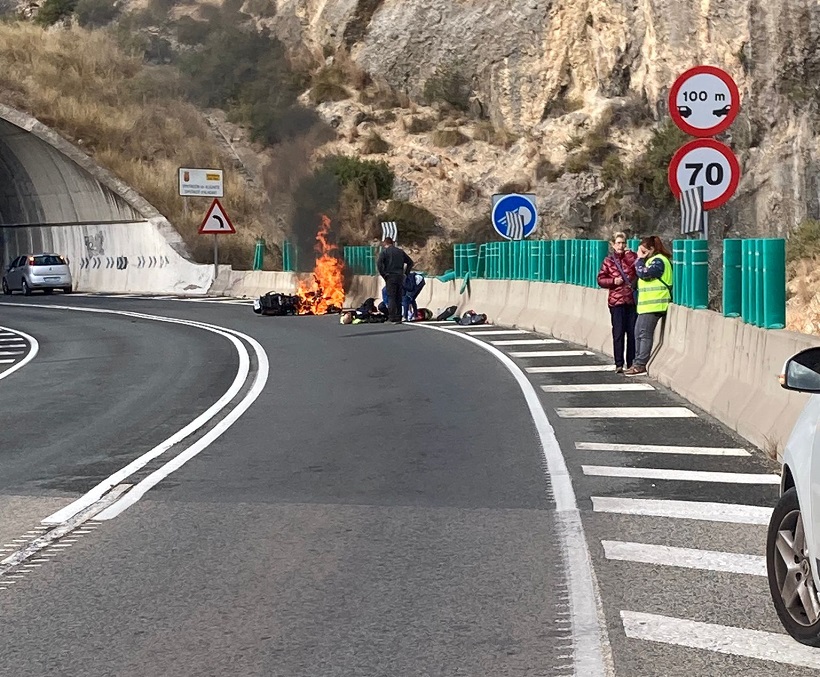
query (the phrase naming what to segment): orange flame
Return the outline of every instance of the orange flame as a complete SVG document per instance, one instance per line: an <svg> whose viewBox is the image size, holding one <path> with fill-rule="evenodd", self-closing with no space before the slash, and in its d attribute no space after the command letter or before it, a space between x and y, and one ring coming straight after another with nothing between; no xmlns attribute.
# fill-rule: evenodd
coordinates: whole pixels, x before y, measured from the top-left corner
<svg viewBox="0 0 820 677"><path fill-rule="evenodd" d="M316 236L317 243L315 249L317 256L316 262L311 280L300 280L296 294L302 301L298 314L321 314L341 310L344 304L345 296L343 284L344 263L338 255L338 246L329 242L327 238L331 224L330 219L326 216L322 216L322 225Z"/></svg>

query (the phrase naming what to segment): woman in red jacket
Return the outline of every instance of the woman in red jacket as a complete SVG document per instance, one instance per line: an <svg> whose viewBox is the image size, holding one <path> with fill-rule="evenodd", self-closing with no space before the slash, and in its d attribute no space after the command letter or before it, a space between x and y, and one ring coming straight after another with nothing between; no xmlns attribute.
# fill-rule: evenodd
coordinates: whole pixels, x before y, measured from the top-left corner
<svg viewBox="0 0 820 677"><path fill-rule="evenodd" d="M637 273L635 269L636 253L626 250L626 235L622 232L616 232L612 239L612 252L603 262L597 280L600 287L609 289L608 304L611 316L614 358L617 373L624 373L624 340L626 337L626 367L631 368L635 355L635 324L637 316L636 307Z"/></svg>

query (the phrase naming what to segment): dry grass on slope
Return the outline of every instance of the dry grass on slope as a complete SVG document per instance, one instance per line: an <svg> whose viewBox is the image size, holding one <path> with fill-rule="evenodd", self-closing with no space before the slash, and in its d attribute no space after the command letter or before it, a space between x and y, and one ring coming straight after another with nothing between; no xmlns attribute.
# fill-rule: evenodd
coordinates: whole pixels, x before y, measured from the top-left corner
<svg viewBox="0 0 820 677"><path fill-rule="evenodd" d="M0 100L26 111L87 151L95 160L142 195L174 224L198 260L209 261L211 241L196 234L209 200L192 197L190 215L184 216L182 199L177 194L177 170L179 166L220 167L226 165L208 127L197 110L183 99L179 74L172 68L147 66L139 59L123 52L109 33L78 28L45 30L23 22L0 24ZM248 268L251 262L255 235L274 232L265 199L251 191L237 173L226 166L225 206L239 232L221 247L223 262Z"/></svg>

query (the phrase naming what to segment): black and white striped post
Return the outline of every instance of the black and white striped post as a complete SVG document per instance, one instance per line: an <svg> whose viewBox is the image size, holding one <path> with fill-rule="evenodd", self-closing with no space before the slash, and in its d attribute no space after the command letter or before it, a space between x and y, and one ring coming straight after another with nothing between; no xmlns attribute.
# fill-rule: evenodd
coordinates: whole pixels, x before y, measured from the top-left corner
<svg viewBox="0 0 820 677"><path fill-rule="evenodd" d="M398 234L397 223L393 221L386 222L381 222L382 232L382 240L383 240L389 237L396 243Z"/></svg>
<svg viewBox="0 0 820 677"><path fill-rule="evenodd" d="M681 235L687 235L700 233L703 240L708 238L708 214L704 208L703 203L703 187L699 186L682 192L680 200L681 208Z"/></svg>

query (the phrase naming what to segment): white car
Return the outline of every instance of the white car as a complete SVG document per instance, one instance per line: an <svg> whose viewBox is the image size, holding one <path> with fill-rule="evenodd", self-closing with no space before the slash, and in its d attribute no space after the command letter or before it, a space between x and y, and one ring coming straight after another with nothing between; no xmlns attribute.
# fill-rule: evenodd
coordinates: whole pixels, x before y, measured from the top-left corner
<svg viewBox="0 0 820 677"><path fill-rule="evenodd" d="M49 294L55 289L60 289L65 293L72 293L72 279L67 260L63 255L45 253L20 256L11 261L5 274L2 279L2 290L4 294L9 295L14 291L19 291L28 296L35 289L42 289L44 293Z"/></svg>
<svg viewBox="0 0 820 677"><path fill-rule="evenodd" d="M813 646L820 646L820 559L820 445L820 396L812 396L795 424L784 452L781 485L781 495L770 520L767 539L767 566L769 585L775 608L786 631L799 642ZM786 389L820 395L820 347L805 350L795 355L786 362L780 384Z"/></svg>

